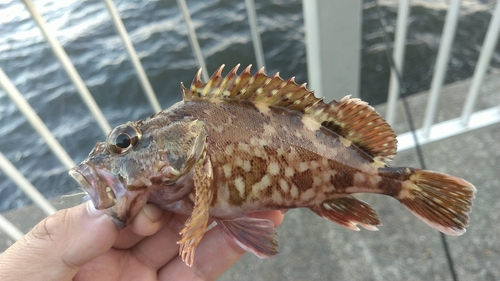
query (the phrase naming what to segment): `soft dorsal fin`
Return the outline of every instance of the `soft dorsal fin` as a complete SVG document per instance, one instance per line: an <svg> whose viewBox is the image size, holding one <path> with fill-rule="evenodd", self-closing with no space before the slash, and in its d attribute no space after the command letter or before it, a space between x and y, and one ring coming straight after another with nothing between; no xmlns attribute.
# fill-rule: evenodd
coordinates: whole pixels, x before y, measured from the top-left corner
<svg viewBox="0 0 500 281"><path fill-rule="evenodd" d="M382 161L390 160L395 156L397 144L396 136L390 125L368 104L356 98L344 97L339 102L335 101L325 104L322 98L316 98L313 91L307 90L305 84L299 85L293 79L283 80L278 73L272 76L267 76L262 68L254 76L250 72L251 64L239 76L237 72L239 65L233 68L224 78L221 74L224 66L223 64L212 76L208 82L204 83L201 79L201 68L193 81L189 90L181 84L184 101L200 101L209 102L234 101L249 101L255 104L264 104L270 107L283 107L299 112L310 117L325 127L345 138L376 159Z"/></svg>

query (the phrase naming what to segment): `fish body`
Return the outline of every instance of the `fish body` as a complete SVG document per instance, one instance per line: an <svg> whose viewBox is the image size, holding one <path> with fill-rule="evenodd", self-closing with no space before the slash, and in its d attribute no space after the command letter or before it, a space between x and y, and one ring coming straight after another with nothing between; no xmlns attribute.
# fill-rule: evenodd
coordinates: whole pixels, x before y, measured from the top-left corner
<svg viewBox="0 0 500 281"><path fill-rule="evenodd" d="M212 164L215 195L210 207L210 214L214 217L233 217L249 212L300 207L305 207L320 203L336 194L355 193L353 188L364 189L368 188L370 192L383 193L384 189L378 189L378 182L381 178L378 171L378 166L383 165L356 147L349 147L349 142L331 131L320 126L316 129L305 126L301 116L287 110L270 110L265 114L250 103L236 106L229 103L180 102L171 108L170 113L174 119L178 116L188 116L197 120L207 120L205 127L207 134L207 150ZM162 206L161 196L161 190L152 191L151 200ZM175 122L166 115L159 115L157 123ZM154 116L151 121L156 121Z"/></svg>
<svg viewBox="0 0 500 281"><path fill-rule="evenodd" d="M222 227L223 233L245 249L261 257L275 256L278 247L276 233L271 221L246 217L246 213L268 210L304 207L327 219L357 231L358 225L374 231L380 222L376 212L366 203L351 196L355 193L374 193L392 196L427 224L447 234L459 235L465 232L475 190L473 185L462 179L445 174L407 167L390 167L386 163L396 155L396 137L390 126L366 102L348 97L327 104L292 79L282 80L278 74L269 77L262 70L251 76L249 67L238 76L236 67L222 78L222 66L207 83L202 82L198 73L189 89L182 86L183 101L144 120L129 122L114 129L109 135L105 143L98 143L87 159L69 172L88 192L97 209L107 209L108 214L119 228L126 226L146 202L152 202L167 210L190 216L181 232L180 253L186 263L192 266L196 247L205 232L208 220L212 218Z"/></svg>

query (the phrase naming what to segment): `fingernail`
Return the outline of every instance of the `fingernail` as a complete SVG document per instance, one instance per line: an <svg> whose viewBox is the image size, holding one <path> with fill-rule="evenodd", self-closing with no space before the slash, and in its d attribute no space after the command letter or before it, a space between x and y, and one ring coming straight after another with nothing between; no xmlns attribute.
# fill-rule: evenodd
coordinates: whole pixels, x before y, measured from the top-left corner
<svg viewBox="0 0 500 281"><path fill-rule="evenodd" d="M290 209L282 209L280 210L283 215L287 213L289 210Z"/></svg>
<svg viewBox="0 0 500 281"><path fill-rule="evenodd" d="M146 204L142 209L148 218L151 222L157 222L162 216L163 212L158 206L151 204Z"/></svg>

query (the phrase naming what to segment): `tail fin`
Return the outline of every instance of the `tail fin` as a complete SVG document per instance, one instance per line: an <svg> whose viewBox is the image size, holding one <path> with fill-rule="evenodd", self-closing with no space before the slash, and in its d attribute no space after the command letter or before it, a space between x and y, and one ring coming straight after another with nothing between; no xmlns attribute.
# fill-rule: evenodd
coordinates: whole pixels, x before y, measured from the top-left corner
<svg viewBox="0 0 500 281"><path fill-rule="evenodd" d="M408 209L415 215L430 226L446 234L456 236L463 234L468 223L474 195L476 190L474 186L465 180L449 175L425 170L416 169L412 169L410 178L402 183L402 190L396 198Z"/></svg>

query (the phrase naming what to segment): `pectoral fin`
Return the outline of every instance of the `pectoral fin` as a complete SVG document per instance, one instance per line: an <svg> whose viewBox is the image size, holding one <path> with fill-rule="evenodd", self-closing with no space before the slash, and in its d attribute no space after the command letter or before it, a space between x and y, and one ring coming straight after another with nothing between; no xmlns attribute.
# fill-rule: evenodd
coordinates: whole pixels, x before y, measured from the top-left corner
<svg viewBox="0 0 500 281"><path fill-rule="evenodd" d="M245 250L253 253L260 258L268 258L278 254L278 240L276 230L272 221L265 219L251 218L244 216L230 220L216 220L217 223L221 228L226 236L234 241L239 246Z"/></svg>
<svg viewBox="0 0 500 281"><path fill-rule="evenodd" d="M370 205L351 196L342 197L328 200L320 204L309 208L311 211L324 218L334 222L352 230L360 231L357 225L359 225L369 230L378 230L376 226L380 226L380 221L376 212Z"/></svg>
<svg viewBox="0 0 500 281"><path fill-rule="evenodd" d="M201 240L206 230L209 218L209 210L213 195L213 188L212 184L213 180L213 172L210 158L204 154L202 158L195 166L193 176L195 188L195 199L193 211L190 218L186 222L184 227L180 233L182 236L181 240L177 242L180 246L179 253L182 259L187 265L191 267L194 261L194 256L196 247Z"/></svg>

